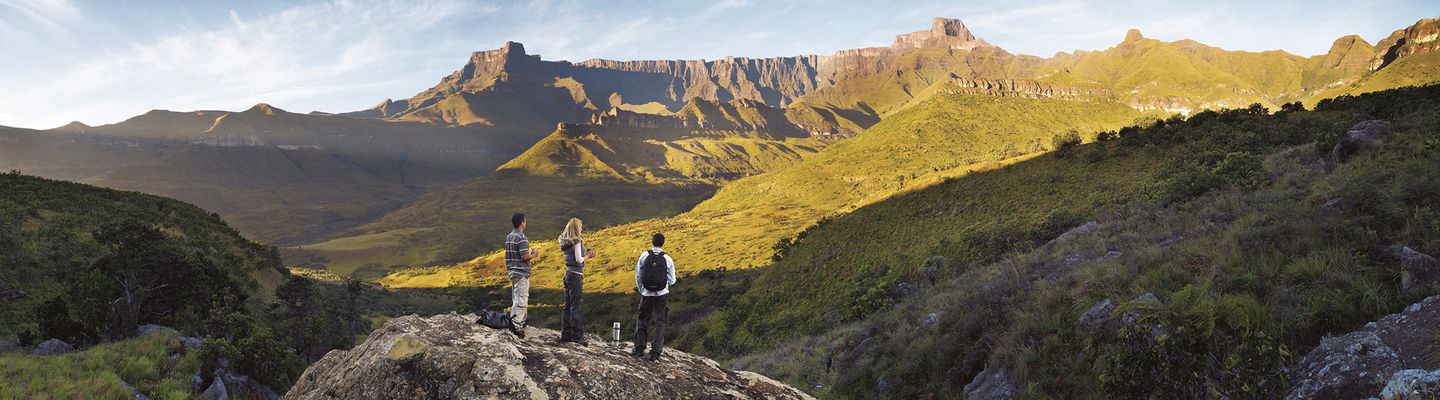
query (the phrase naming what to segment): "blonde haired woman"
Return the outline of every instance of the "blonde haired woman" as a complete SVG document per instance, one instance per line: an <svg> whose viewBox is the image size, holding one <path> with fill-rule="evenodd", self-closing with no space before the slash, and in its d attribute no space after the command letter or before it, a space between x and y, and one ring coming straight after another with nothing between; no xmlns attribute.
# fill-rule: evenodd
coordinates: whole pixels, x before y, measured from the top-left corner
<svg viewBox="0 0 1440 400"><path fill-rule="evenodd" d="M563 280L565 297L565 303L562 314L562 320L561 341L566 341L584 345L586 342L581 321L581 300L583 293L583 280L584 264L586 260L595 256L594 252L585 248L582 237L583 223L579 218L571 218L558 239L559 244L564 255L565 272Z"/></svg>

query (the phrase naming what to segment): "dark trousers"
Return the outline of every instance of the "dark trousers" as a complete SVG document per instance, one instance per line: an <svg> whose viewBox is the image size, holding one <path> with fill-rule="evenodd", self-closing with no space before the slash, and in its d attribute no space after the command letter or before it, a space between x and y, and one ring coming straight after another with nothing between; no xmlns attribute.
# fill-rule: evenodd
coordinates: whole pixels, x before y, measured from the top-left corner
<svg viewBox="0 0 1440 400"><path fill-rule="evenodd" d="M562 313L562 338L583 339L584 331L581 319L581 311L583 291L583 275L570 272L566 272L563 280L565 301Z"/></svg>
<svg viewBox="0 0 1440 400"><path fill-rule="evenodd" d="M648 341L650 345L650 354L660 355L665 341L664 333L665 326L668 321L668 294L660 296L642 296L638 311L634 349L634 354L643 354L647 345L647 331L650 325L654 324L653 340Z"/></svg>

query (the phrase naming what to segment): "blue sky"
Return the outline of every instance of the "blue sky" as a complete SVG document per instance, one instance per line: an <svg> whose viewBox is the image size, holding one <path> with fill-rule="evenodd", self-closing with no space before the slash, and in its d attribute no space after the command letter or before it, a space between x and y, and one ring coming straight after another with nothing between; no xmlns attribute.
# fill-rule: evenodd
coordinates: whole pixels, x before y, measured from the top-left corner
<svg viewBox="0 0 1440 400"><path fill-rule="evenodd" d="M1146 36L1166 40L1191 39L1228 49L1254 51L1280 49L1303 55L1322 54L1338 36L1357 33L1372 43L1422 18L1440 16L1440 3L1434 0L1326 1L976 1L764 1L760 0L672 1L489 1L419 0L400 2L333 0L294 2L266 1L156 1L0 0L0 125L49 129L75 119L92 125L116 122L149 110L244 109L262 101L290 111L347 111L366 108L386 98L405 98L428 87L463 64L471 51L495 48L510 39L549 59L677 59L824 54L847 48L888 45L895 34L925 29L934 15L961 18L976 35L1012 52L1048 56L1057 51L1103 49L1121 41L1127 28L1140 28Z"/></svg>

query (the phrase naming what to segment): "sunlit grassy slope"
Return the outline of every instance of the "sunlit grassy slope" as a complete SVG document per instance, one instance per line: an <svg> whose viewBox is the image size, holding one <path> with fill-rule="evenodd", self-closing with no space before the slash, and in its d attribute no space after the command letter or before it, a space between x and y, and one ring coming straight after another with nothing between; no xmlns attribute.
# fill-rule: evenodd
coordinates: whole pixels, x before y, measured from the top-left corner
<svg viewBox="0 0 1440 400"><path fill-rule="evenodd" d="M200 350L186 348L171 333L159 333L151 335L97 346L77 352L59 356L31 356L24 354L0 354L0 377L4 383L0 388L0 399L133 399L132 393L121 385L122 380L154 399L184 399L201 398L191 391L191 378L201 367ZM171 354L180 354L178 358L171 358Z"/></svg>
<svg viewBox="0 0 1440 400"><path fill-rule="evenodd" d="M792 236L826 216L844 212L940 174L950 174L1047 148L1051 137L1068 130L1097 131L1129 124L1142 114L1132 109L1103 99L1076 101L955 94L939 94L899 111L856 138L839 142L795 165L730 183L691 211L672 218L652 219L605 229L591 235L589 240L601 256L592 262L587 277L587 290L626 291L633 283L634 258L647 247L652 233L665 232L682 273L721 268L748 268L767 264L776 242ZM558 286L560 276L552 239L542 242L535 285ZM497 253L452 268L459 271L474 267L497 280L502 273ZM456 277L464 272L447 272Z"/></svg>
<svg viewBox="0 0 1440 400"><path fill-rule="evenodd" d="M1440 228L1440 173L1433 167L1440 154L1435 134L1440 118L1436 87L1402 89L1330 102L1320 111L1277 113L1235 110L1121 130L1117 140L1081 145L1066 156L1047 154L993 171L972 174L868 206L813 227L745 291L701 323L687 327L677 346L713 356L740 355L739 364L817 391L822 398L914 397L958 391L983 369L1007 367L1027 398L1276 398L1283 394L1285 370L1325 336L1347 332L1435 292L1435 285L1402 292L1400 264L1388 253L1397 243L1431 255L1440 250L1435 231ZM1143 322L1130 330L1083 329L1076 321L1096 302L1108 298L1122 305L1148 291L1161 300L1155 307L1138 307ZM1393 123L1384 142L1336 165L1329 150L1351 124L1373 116ZM1149 322L1165 326L1160 340L1150 336ZM1091 232L1060 235L1094 220Z"/></svg>
<svg viewBox="0 0 1440 400"><path fill-rule="evenodd" d="M415 202L339 238L284 251L290 264L319 264L336 273L373 278L397 269L465 261L499 248L510 228L509 216L519 211L528 214L531 238L555 237L570 217L582 218L590 230L644 219L666 217L682 213L713 194L718 183L798 162L826 145L819 139L776 136L760 132L707 131L566 125L492 173L422 197Z"/></svg>

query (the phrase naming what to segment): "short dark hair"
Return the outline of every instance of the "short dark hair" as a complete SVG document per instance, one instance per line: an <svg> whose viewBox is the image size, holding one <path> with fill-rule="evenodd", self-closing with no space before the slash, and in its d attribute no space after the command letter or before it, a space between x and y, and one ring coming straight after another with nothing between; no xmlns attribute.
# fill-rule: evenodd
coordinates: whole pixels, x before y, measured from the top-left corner
<svg viewBox="0 0 1440 400"><path fill-rule="evenodd" d="M661 233L655 233L652 238L652 245L656 247L662 247L665 243L665 236Z"/></svg>
<svg viewBox="0 0 1440 400"><path fill-rule="evenodd" d="M521 213L517 213L512 216L511 220L513 227L518 229L522 223L526 220L525 214Z"/></svg>

